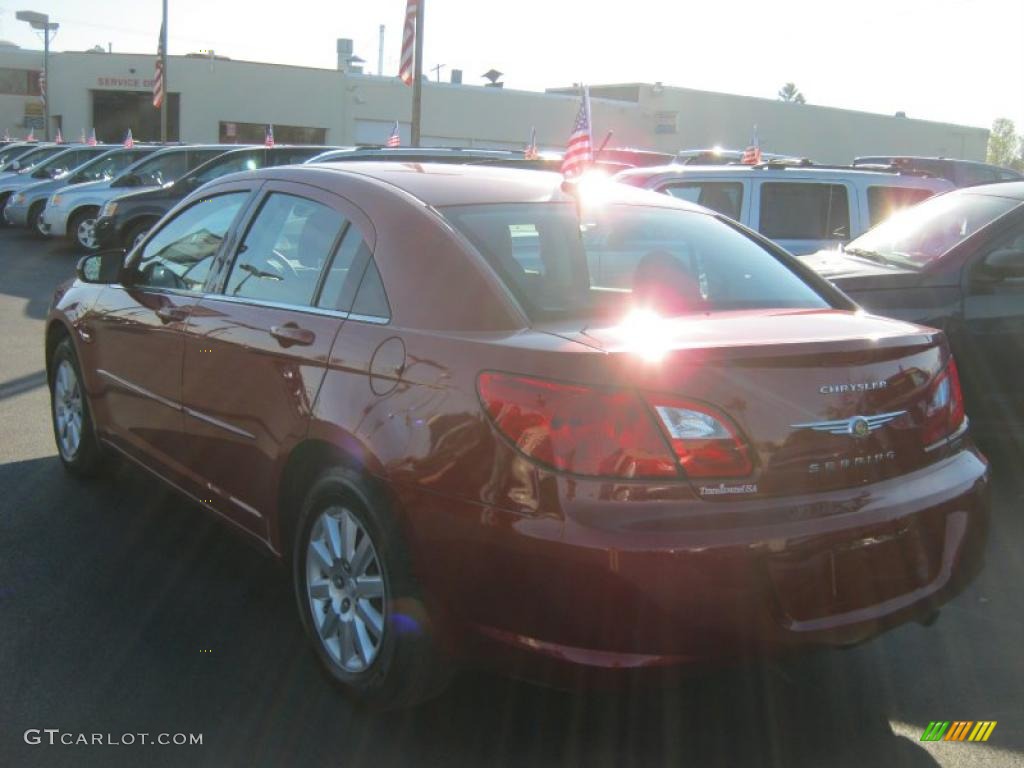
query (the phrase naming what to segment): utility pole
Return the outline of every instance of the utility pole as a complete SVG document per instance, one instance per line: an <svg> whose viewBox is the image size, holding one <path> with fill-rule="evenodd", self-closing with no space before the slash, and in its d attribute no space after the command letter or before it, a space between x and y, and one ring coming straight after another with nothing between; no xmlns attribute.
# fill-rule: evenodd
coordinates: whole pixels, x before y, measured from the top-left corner
<svg viewBox="0 0 1024 768"><path fill-rule="evenodd" d="M436 74L436 81L440 84L440 73L441 69L445 67L445 64L439 64L434 67L430 70Z"/></svg>
<svg viewBox="0 0 1024 768"><path fill-rule="evenodd" d="M162 5L163 15L161 49L161 57L164 97L160 109L161 113L160 117L161 121L161 142L165 144L168 140L168 116L170 97L170 93L168 75L168 58L167 45L168 35L167 31L168 11L168 0L163 0Z"/></svg>
<svg viewBox="0 0 1024 768"><path fill-rule="evenodd" d="M48 141L50 137L50 102L49 93L51 85L49 79L49 48L51 32L56 32L60 25L50 20L48 15L32 11L19 11L15 13L17 19L29 23L32 28L43 32L44 38L44 58L43 79L41 92L44 110L44 139Z"/></svg>
<svg viewBox="0 0 1024 768"><path fill-rule="evenodd" d="M384 56L385 25L381 24L379 28L378 65L378 76L383 76Z"/></svg>
<svg viewBox="0 0 1024 768"><path fill-rule="evenodd" d="M419 148L421 139L421 121L423 68L424 12L425 0L418 0L416 20L413 83L413 96L411 126L411 145Z"/></svg>

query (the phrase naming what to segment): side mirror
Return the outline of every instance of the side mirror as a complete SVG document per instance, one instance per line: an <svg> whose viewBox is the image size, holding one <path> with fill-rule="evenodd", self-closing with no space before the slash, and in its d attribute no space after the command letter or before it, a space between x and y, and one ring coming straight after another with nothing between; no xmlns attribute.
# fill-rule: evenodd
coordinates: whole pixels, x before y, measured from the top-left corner
<svg viewBox="0 0 1024 768"><path fill-rule="evenodd" d="M84 256L79 260L76 266L76 275L79 280L86 283L101 284L110 284L119 282L126 252L122 249L114 249Z"/></svg>
<svg viewBox="0 0 1024 768"><path fill-rule="evenodd" d="M994 251L987 255L982 264L982 275L990 279L999 280L1011 278L1024 278L1024 250L1008 248Z"/></svg>

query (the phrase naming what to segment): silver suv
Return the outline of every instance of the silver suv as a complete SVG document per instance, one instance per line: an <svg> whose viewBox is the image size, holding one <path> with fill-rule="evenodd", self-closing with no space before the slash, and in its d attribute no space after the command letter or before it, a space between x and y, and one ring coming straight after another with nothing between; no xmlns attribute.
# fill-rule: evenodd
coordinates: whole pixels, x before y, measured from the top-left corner
<svg viewBox="0 0 1024 768"><path fill-rule="evenodd" d="M717 211L757 231L797 255L835 247L858 236L899 209L955 187L947 180L906 173L856 170L852 168L765 163L760 165L698 166L673 165L622 171L614 178L625 183L669 194Z"/></svg>

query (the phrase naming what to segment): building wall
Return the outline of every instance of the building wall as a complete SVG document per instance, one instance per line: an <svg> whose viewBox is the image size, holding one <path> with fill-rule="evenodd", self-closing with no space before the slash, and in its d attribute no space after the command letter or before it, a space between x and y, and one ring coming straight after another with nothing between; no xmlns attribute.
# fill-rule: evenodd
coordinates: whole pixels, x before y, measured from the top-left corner
<svg viewBox="0 0 1024 768"><path fill-rule="evenodd" d="M657 85L631 83L592 87L595 141L601 142L608 131L615 131L611 146L634 146L673 152L683 148L721 146L741 149L749 143L754 123L758 126L762 150L805 156L820 162L847 163L856 155L895 153L937 155L983 160L989 132L985 129ZM344 145L360 142L383 142L398 119L405 144L408 140L412 90L393 78L311 68L174 56L169 59L169 87L181 97L181 138L186 141L216 142L221 121L276 124L326 128L326 143ZM523 147L535 126L541 148L563 149L578 107L578 97L572 89L552 89L544 93L429 82L424 87L423 142L452 146ZM91 92L96 89L150 92L154 63L153 54L53 53L49 89L52 117L60 116L66 138L74 138L93 125ZM25 97L0 97L0 127L20 136ZM0 48L0 66L39 67L40 52Z"/></svg>
<svg viewBox="0 0 1024 768"><path fill-rule="evenodd" d="M37 111L42 107L38 96L30 95L20 95L0 94L0 137L7 131L13 139L24 138L27 132L24 123L26 109ZM39 72L43 66L43 55L41 51L36 51L2 47L0 51L0 67ZM41 137L41 131L36 130L37 137Z"/></svg>

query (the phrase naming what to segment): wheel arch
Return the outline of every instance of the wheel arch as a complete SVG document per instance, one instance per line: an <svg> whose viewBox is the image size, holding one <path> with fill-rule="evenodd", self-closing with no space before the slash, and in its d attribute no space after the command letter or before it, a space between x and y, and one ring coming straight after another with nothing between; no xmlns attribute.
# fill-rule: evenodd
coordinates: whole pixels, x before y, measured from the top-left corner
<svg viewBox="0 0 1024 768"><path fill-rule="evenodd" d="M46 327L45 340L45 367L48 383L50 380L53 354L57 347L65 338L69 339L73 337L70 330L64 322L58 319L51 319Z"/></svg>

